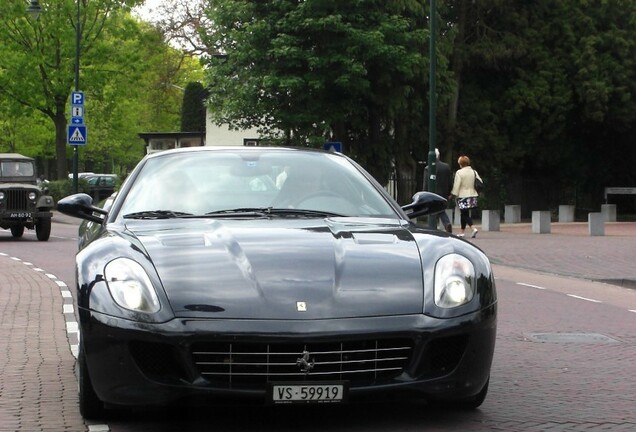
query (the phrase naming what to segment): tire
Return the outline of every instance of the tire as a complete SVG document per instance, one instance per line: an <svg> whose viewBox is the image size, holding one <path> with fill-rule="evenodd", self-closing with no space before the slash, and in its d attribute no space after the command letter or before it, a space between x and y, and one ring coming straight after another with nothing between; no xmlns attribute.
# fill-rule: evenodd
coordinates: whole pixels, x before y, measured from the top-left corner
<svg viewBox="0 0 636 432"><path fill-rule="evenodd" d="M80 343L79 351L76 365L77 369L77 376L79 392L79 408L81 416L88 420L105 419L105 410L103 402L99 399L94 390L89 376L82 343Z"/></svg>
<svg viewBox="0 0 636 432"><path fill-rule="evenodd" d="M41 218L37 220L35 228L36 232L37 239L40 241L46 241L49 239L51 230L51 218Z"/></svg>
<svg viewBox="0 0 636 432"><path fill-rule="evenodd" d="M12 235L15 238L19 238L23 236L24 230L24 225L14 225L10 227L10 228Z"/></svg>

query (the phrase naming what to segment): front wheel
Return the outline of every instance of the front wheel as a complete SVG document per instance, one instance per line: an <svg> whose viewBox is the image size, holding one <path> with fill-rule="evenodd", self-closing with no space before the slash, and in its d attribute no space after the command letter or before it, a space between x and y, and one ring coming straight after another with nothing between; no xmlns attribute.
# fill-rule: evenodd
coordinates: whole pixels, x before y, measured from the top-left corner
<svg viewBox="0 0 636 432"><path fill-rule="evenodd" d="M41 241L46 241L49 239L51 230L51 218L40 218L36 223L35 227L37 239Z"/></svg>
<svg viewBox="0 0 636 432"><path fill-rule="evenodd" d="M23 236L24 230L24 225L15 225L10 227L10 230L14 238L19 238Z"/></svg>

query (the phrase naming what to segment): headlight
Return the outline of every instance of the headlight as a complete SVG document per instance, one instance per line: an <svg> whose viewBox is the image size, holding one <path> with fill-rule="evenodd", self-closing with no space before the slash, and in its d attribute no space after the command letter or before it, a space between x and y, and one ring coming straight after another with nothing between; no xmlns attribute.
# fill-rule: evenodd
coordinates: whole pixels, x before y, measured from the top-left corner
<svg viewBox="0 0 636 432"><path fill-rule="evenodd" d="M140 264L128 258L117 258L106 265L104 273L108 288L116 303L120 306L130 310L151 313L159 311L160 305L155 291L147 274Z"/></svg>
<svg viewBox="0 0 636 432"><path fill-rule="evenodd" d="M5 196L5 193L0 191L0 200L4 200Z"/></svg>
<svg viewBox="0 0 636 432"><path fill-rule="evenodd" d="M466 258L457 254L450 254L443 257L436 263L435 272L435 304L440 307L447 308L457 307L467 303L473 298L474 294L473 282L475 277L475 272L473 264Z"/></svg>
<svg viewBox="0 0 636 432"><path fill-rule="evenodd" d="M31 192L28 194L28 198L33 201L34 200L35 200L37 196L35 192Z"/></svg>

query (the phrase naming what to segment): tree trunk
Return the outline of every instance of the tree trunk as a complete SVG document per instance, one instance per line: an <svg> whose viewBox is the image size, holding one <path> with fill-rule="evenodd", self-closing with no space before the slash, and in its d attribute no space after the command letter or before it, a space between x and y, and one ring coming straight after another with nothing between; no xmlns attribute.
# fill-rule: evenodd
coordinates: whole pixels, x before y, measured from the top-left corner
<svg viewBox="0 0 636 432"><path fill-rule="evenodd" d="M64 112L64 105L61 109L60 109L59 105L53 119L55 126L55 143L56 165L56 171L53 178L58 180L66 178L68 173L67 166L66 150L67 142L67 121Z"/></svg>

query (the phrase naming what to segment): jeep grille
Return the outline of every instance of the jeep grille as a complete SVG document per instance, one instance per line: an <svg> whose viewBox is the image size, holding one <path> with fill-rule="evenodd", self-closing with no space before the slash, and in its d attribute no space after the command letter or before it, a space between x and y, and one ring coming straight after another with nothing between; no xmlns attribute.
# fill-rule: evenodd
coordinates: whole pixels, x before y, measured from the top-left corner
<svg viewBox="0 0 636 432"><path fill-rule="evenodd" d="M10 189L6 191L6 209L9 211L28 211L28 193L29 191L21 189Z"/></svg>

